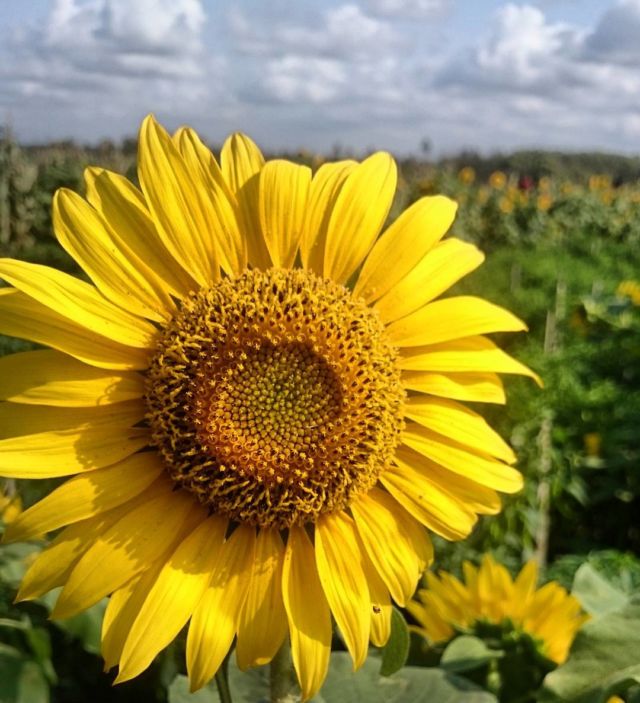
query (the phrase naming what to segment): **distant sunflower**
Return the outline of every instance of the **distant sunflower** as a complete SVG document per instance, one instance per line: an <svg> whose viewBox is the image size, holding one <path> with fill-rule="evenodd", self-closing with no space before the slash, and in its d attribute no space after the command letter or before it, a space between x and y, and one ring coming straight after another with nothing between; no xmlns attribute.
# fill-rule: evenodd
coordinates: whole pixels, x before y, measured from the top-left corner
<svg viewBox="0 0 640 703"><path fill-rule="evenodd" d="M532 638L540 654L557 665L564 662L577 632L589 616L582 612L580 602L556 582L550 582L536 590L538 571L535 561L528 561L514 581L505 567L495 562L491 555L485 555L479 569L466 561L463 566L465 584L449 573L426 573L427 588L418 590L419 601L411 601L407 607L419 624L416 629L433 643L445 643L460 633L470 633L481 636L489 632L494 640L500 636L492 627L501 628L503 634L512 640L514 635L523 634Z"/></svg>
<svg viewBox="0 0 640 703"><path fill-rule="evenodd" d="M333 615L357 668L365 660L369 640L382 646L390 631L390 598L405 605L433 554L425 527L451 540L467 536L479 515L499 512L498 491L512 493L523 485L511 450L481 417L456 401L505 402L497 372L534 375L483 336L487 332L524 330L526 325L506 311L474 296L432 300L483 261L480 251L456 238L439 243L454 219L456 204L444 197L424 197L407 209L378 240L394 196L397 169L390 155L378 152L361 162L325 163L317 171L283 160L266 161L250 138L236 133L225 142L219 163L191 129L181 128L172 138L149 116L140 129L139 190L120 175L92 167L86 171L87 200L63 188L54 197L53 218L57 240L91 278L92 284L46 267L8 259L0 260L0 275L10 287L0 289L0 333L31 340L53 349L14 354L0 361L0 475L18 478L74 477L22 514L7 530L8 539L29 539L67 525L28 570L18 596L26 600L63 585L53 616L67 618L110 594L101 641L107 667L119 666L118 682L139 675L188 622L187 664L193 690L212 678L236 637L240 668L269 663L289 631L293 660L305 698L320 688L328 667Z"/></svg>

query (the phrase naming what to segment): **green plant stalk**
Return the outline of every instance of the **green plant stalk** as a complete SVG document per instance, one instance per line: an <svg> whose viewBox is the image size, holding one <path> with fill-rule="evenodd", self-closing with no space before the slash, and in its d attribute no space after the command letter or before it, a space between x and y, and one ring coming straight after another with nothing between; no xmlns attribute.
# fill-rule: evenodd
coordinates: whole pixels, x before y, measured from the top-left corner
<svg viewBox="0 0 640 703"><path fill-rule="evenodd" d="M270 671L270 699L271 703L285 703L291 699L291 694L295 678L291 658L289 641L286 637L285 640L271 662Z"/></svg>
<svg viewBox="0 0 640 703"><path fill-rule="evenodd" d="M220 703L232 703L232 698L228 680L228 656L226 657L222 665L215 674L215 680L220 700Z"/></svg>

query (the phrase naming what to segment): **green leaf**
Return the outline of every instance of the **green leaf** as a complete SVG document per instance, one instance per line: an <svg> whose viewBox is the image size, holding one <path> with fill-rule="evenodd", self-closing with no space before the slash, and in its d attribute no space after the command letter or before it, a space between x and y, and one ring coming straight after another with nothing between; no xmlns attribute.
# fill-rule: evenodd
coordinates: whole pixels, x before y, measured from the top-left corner
<svg viewBox="0 0 640 703"><path fill-rule="evenodd" d="M352 672L352 663L349 655L342 651L331 655L331 664L328 677L320 693L312 699L313 703L395 703L497 703L496 698L467 680L437 668L406 667L391 677L379 677L375 659L369 658L358 672Z"/></svg>
<svg viewBox="0 0 640 703"><path fill-rule="evenodd" d="M627 696L628 703L640 703L640 686L634 686L626 692Z"/></svg>
<svg viewBox="0 0 640 703"><path fill-rule="evenodd" d="M497 703L496 698L467 680L437 668L404 667L400 672L388 677L380 677L377 658L369 657L361 669L354 673L350 656L344 652L332 653L328 676L321 690L309 703ZM239 671L232 656L229 662L229 682L233 703L267 703L269 699L269 666L243 672ZM207 687L194 694L190 694L187 677L178 675L169 688L169 703L220 703L215 682L210 682Z"/></svg>
<svg viewBox="0 0 640 703"><path fill-rule="evenodd" d="M483 640L476 637L466 635L462 635L453 640L446 648L442 656L440 663L441 668L451 672L462 672L474 670L486 664L493 659L502 656L502 650L493 650L488 647Z"/></svg>
<svg viewBox="0 0 640 703"><path fill-rule="evenodd" d="M189 688L189 682L187 677L183 675L177 675L168 689L168 703L219 703L219 698L214 685L214 690L211 690L211 684L208 686L194 693L190 693ZM239 703L235 697L234 698L234 703Z"/></svg>
<svg viewBox="0 0 640 703"><path fill-rule="evenodd" d="M27 661L23 665L19 680L18 697L14 703L49 703L50 698L49 691L49 686L41 668L35 662Z"/></svg>
<svg viewBox="0 0 640 703"><path fill-rule="evenodd" d="M17 588L23 576L26 569L26 559L31 555L41 550L41 546L31 543L14 543L12 544L0 545L0 582L12 588Z"/></svg>
<svg viewBox="0 0 640 703"><path fill-rule="evenodd" d="M579 567L575 575L572 589L572 593L581 603L585 611L594 616L599 616L622 609L629 601L628 595L613 586L595 569L588 562Z"/></svg>
<svg viewBox="0 0 640 703"><path fill-rule="evenodd" d="M408 628L405 619L398 609L393 606L391 618L391 632L390 637L382 652L382 661L380 669L380 675L386 677L390 676L400 670L406 663L409 651L410 641L410 637Z"/></svg>
<svg viewBox="0 0 640 703"><path fill-rule="evenodd" d="M34 627L25 632L26 638L36 661L49 683L54 684L58 681L51 659L52 651L50 637L48 631L40 627Z"/></svg>
<svg viewBox="0 0 640 703"><path fill-rule="evenodd" d="M0 703L49 703L49 687L41 669L36 663L19 657L9 656L0 653Z"/></svg>
<svg viewBox="0 0 640 703"><path fill-rule="evenodd" d="M57 620L53 623L71 636L80 640L85 650L93 654L100 654L101 633L102 621L108 600L104 599L87 610L65 620Z"/></svg>
<svg viewBox="0 0 640 703"><path fill-rule="evenodd" d="M229 686L233 703L266 703L270 700L269 693L269 666L251 669L246 672L240 671L235 662L235 657L230 657L228 667ZM178 675L168 689L168 703L221 703L215 680L211 681L206 687L192 694L189 690L189 682L186 676Z"/></svg>
<svg viewBox="0 0 640 703"><path fill-rule="evenodd" d="M609 696L636 682L640 683L640 601L636 600L621 610L601 616L585 625L577 634L568 661L544 679L544 700L561 700L570 703L602 703Z"/></svg>

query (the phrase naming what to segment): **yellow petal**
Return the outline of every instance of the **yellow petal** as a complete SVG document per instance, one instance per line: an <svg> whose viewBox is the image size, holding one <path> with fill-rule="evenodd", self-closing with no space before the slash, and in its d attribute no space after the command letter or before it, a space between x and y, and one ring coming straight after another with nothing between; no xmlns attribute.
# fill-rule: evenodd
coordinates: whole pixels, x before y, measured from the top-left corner
<svg viewBox="0 0 640 703"><path fill-rule="evenodd" d="M442 397L459 400L503 404L507 401L502 382L496 374L490 373L445 373L414 371L406 371L401 374L403 388Z"/></svg>
<svg viewBox="0 0 640 703"><path fill-rule="evenodd" d="M222 173L212 153L202 142L191 128L181 128L176 135L179 150L192 177L194 187L199 190L199 195L206 205L203 209L203 215L207 218L209 230L214 234L214 240L220 257L221 265L228 275L239 275L247 266L247 251L246 240L238 227L237 202Z"/></svg>
<svg viewBox="0 0 640 703"><path fill-rule="evenodd" d="M224 535L228 522L220 516L214 516L202 521L179 545L163 567L148 593L132 625L121 655L117 683L127 681L144 671L151 663L156 655L174 639L190 617L208 586L212 570L220 556Z"/></svg>
<svg viewBox="0 0 640 703"><path fill-rule="evenodd" d="M512 450L504 441L488 424L482 417L455 401L418 395L408 398L405 402L404 408L406 416L424 426L469 447L492 455L508 463L515 463L516 457Z"/></svg>
<svg viewBox="0 0 640 703"><path fill-rule="evenodd" d="M439 244L426 254L412 270L377 302L374 307L384 322L391 322L416 311L448 289L462 278L475 269L484 261L484 255L474 245L452 238Z"/></svg>
<svg viewBox="0 0 640 703"><path fill-rule="evenodd" d="M469 561L465 560L462 565L462 569L466 586L472 600L477 608L478 598L477 594L478 578L478 568Z"/></svg>
<svg viewBox="0 0 640 703"><path fill-rule="evenodd" d="M37 558L31 565L23 577L16 601L31 600L52 589L63 585L81 556L87 551L98 537L105 532L127 512L131 509L131 504L124 504L107 512L65 528ZM137 497L132 503L137 502Z"/></svg>
<svg viewBox="0 0 640 703"><path fill-rule="evenodd" d="M118 664L132 625L144 603L164 564L163 559L159 559L146 570L131 579L123 586L112 593L102 620L101 650L104 661L104 670L108 671Z"/></svg>
<svg viewBox="0 0 640 703"><path fill-rule="evenodd" d="M501 492L512 493L519 491L522 487L523 483L522 475L514 469L492 458L488 455L474 453L458 443L436 434L427 429L411 423L407 427L402 436L403 443L438 464L448 469L480 484Z"/></svg>
<svg viewBox="0 0 640 703"><path fill-rule="evenodd" d="M362 262L374 243L383 226L389 212L395 192L397 177L397 171L395 163L389 153L379 152L369 157L356 167L343 184L332 212L327 232L324 263L324 275L339 283L345 283Z"/></svg>
<svg viewBox="0 0 640 703"><path fill-rule="evenodd" d="M77 563L69 577L52 613L53 618L65 618L86 609L127 582L133 576L149 567L154 561L171 552L173 548L204 514L191 496L172 491L170 481L155 483L143 494L147 500L126 514L108 530L101 535Z"/></svg>
<svg viewBox="0 0 640 703"><path fill-rule="evenodd" d="M79 264L92 280L103 295L118 306L139 316L158 321L166 320L175 307L161 280L132 251L127 244L98 211L93 208L78 194L63 188L56 192L53 199L52 212L54 230L61 245Z"/></svg>
<svg viewBox="0 0 640 703"><path fill-rule="evenodd" d="M242 227L242 231L248 247L248 261L255 267L264 270L270 267L271 263L264 239L261 234L258 210L258 189L259 179L258 175L264 164L264 159L259 149L251 139L243 134L235 133L226 140L221 151L221 170L226 180L237 199Z"/></svg>
<svg viewBox="0 0 640 703"><path fill-rule="evenodd" d="M254 175L259 172L265 163L264 158L256 144L246 135L239 133L233 133L225 142L221 151L221 170L226 180L233 192L238 193L247 181Z"/></svg>
<svg viewBox="0 0 640 703"><path fill-rule="evenodd" d="M110 369L144 369L148 367L149 350L123 345L95 333L83 326L70 320L13 288L1 288L0 293L0 334L21 338L55 348L93 366Z"/></svg>
<svg viewBox="0 0 640 703"><path fill-rule="evenodd" d="M259 213L261 229L273 266L277 268L291 268L294 262L302 234L307 202L311 180L311 171L308 167L299 165L283 160L268 161L260 172L259 183Z"/></svg>
<svg viewBox="0 0 640 703"><path fill-rule="evenodd" d="M516 578L514 584L519 598L523 601L534 593L538 576L538 566L536 561L532 559L527 562Z"/></svg>
<svg viewBox="0 0 640 703"><path fill-rule="evenodd" d="M142 376L132 373L117 373L86 365L69 356L53 350L41 350L17 353L0 358L0 400L6 400L17 403L66 407L86 407L111 404L142 397L144 393L144 385Z"/></svg>
<svg viewBox="0 0 640 703"><path fill-rule="evenodd" d="M11 259L0 259L0 277L38 302L76 323L84 326L94 332L119 343L135 347L150 348L154 346L157 330L151 323L125 311L106 300L95 287L78 279L49 267Z"/></svg>
<svg viewBox="0 0 640 703"><path fill-rule="evenodd" d="M284 604L288 619L293 663L302 690L302 700L307 700L315 695L324 682L329 664L332 633L330 610L318 576L314 548L303 527L293 525L290 529L284 558L282 587Z"/></svg>
<svg viewBox="0 0 640 703"><path fill-rule="evenodd" d="M436 613L434 609L414 601L407 604L407 609L412 616L420 623L422 627L418 627L410 626L409 629L435 643L449 640L453 636L454 632L453 628Z"/></svg>
<svg viewBox="0 0 640 703"><path fill-rule="evenodd" d="M102 421L76 426L78 421L65 418L66 413L78 411L71 409L64 414L59 410L58 430L54 422L51 431L44 431L35 423L53 423L53 418L37 419L32 411L31 428L18 421L17 414L12 420L22 432L35 429L35 433L0 440L0 475L16 478L45 478L63 476L104 467L120 461L148 444L148 428L128 428L131 421L125 413L122 422L114 420L108 413L101 412ZM43 406L24 406L16 405L15 408L34 410L50 409ZM65 419L74 426L64 428ZM114 407L119 406L106 406L105 410Z"/></svg>
<svg viewBox="0 0 640 703"><path fill-rule="evenodd" d="M355 670L362 666L367 656L370 627L370 597L364 572L362 566L362 557L353 520L342 511L322 516L316 524L315 535L316 564L323 589L335 619L342 633L348 650L353 660Z"/></svg>
<svg viewBox="0 0 640 703"><path fill-rule="evenodd" d="M364 264L354 289L354 294L363 297L367 303L372 303L401 282L424 256L445 234L453 222L458 205L449 198L439 195L421 198L404 211L387 229L374 246Z"/></svg>
<svg viewBox="0 0 640 703"><path fill-rule="evenodd" d="M442 373L485 372L526 375L534 379L538 385L542 385L541 378L527 367L508 355L487 338L480 336L474 336L433 345L426 347L404 349L399 364L400 369Z"/></svg>
<svg viewBox="0 0 640 703"><path fill-rule="evenodd" d="M65 525L89 518L122 504L141 493L162 473L163 467L156 452L145 452L136 454L113 466L74 477L56 489L24 512L6 529L4 539L14 541L27 540Z"/></svg>
<svg viewBox="0 0 640 703"><path fill-rule="evenodd" d="M287 629L287 621L282 596L282 566L284 558L284 546L278 530L274 529L260 529L257 536L255 557L248 592L239 622L236 655L239 668L243 670L253 666L261 666L271 661L285 638Z"/></svg>
<svg viewBox="0 0 640 703"><path fill-rule="evenodd" d="M419 579L431 556L430 548L423 549L421 554L416 552L416 546L413 536L415 530L408 526L409 521L414 521L391 496L383 491L374 487L368 494L361 496L352 502L350 507L355 519L359 535L366 549L368 556L394 599L399 605L404 606L415 590Z"/></svg>
<svg viewBox="0 0 640 703"><path fill-rule="evenodd" d="M61 408L39 405L15 404L11 402L0 402L0 441L6 438L21 437L43 432L87 428L97 429L103 426L116 432L115 428L127 429L144 418L145 410L144 403L139 399L113 405L87 408Z"/></svg>
<svg viewBox="0 0 640 703"><path fill-rule="evenodd" d="M373 646L382 647L387 643L391 633L391 622L392 608L389 591L376 569L369 559L365 557L363 560L363 566L371 600L371 616L370 639Z"/></svg>
<svg viewBox="0 0 640 703"><path fill-rule="evenodd" d="M412 465L403 460L402 447L396 453L395 461L399 468L391 467L380 476L381 482L400 504L415 518L434 532L447 539L460 539L467 536L475 524L477 519L473 511L446 491L446 483L443 487L435 480L415 470Z"/></svg>
<svg viewBox="0 0 640 703"><path fill-rule="evenodd" d="M483 299L470 296L458 296L437 301L429 304L414 313L392 323L386 329L392 343L402 347L411 347L434 344L473 335L491 332L520 331L528 329L523 322L506 310L490 303Z"/></svg>
<svg viewBox="0 0 640 703"><path fill-rule="evenodd" d="M398 447L394 460L399 472L392 467L388 470L395 475L393 480L406 494L422 503L428 494L427 503L434 501L442 502L441 511L432 503L431 508L434 515L439 515L445 522L448 511L450 524L456 517L459 521L459 529L469 531L475 521L475 514L497 514L501 508L501 501L499 496L494 490L449 470L435 463L424 456L406 447ZM381 478L388 488L386 471ZM455 540L459 537L442 534L447 538ZM466 521L471 517L473 521L469 526ZM430 484L430 488L424 485L425 479ZM434 532L441 534L440 530L433 528ZM400 502L400 498L389 489ZM403 479L399 479L400 471ZM422 521L416 513L416 518ZM454 508L457 503L458 511ZM420 496L415 494L420 491ZM460 508L464 514L460 514Z"/></svg>
<svg viewBox="0 0 640 703"><path fill-rule="evenodd" d="M212 573L210 583L193 614L188 632L186 654L188 672L192 691L198 690L212 678L222 663L231 645L238 626L241 611L246 595L255 552L255 530L247 525L240 525L224 544Z"/></svg>
<svg viewBox="0 0 640 703"><path fill-rule="evenodd" d="M99 212L111 227L128 246L139 262L143 262L171 294L178 298L183 298L196 288L196 282L177 263L166 248L158 235L142 194L128 179L121 175L101 168L90 167L85 170L86 197L89 203Z"/></svg>
<svg viewBox="0 0 640 703"><path fill-rule="evenodd" d="M311 183L303 232L300 244L300 251L302 263L304 268L312 271L318 275L323 277L326 240L329 223L339 192L346 179L353 171L357 164L353 161L346 160L338 162L323 164L314 175Z"/></svg>
<svg viewBox="0 0 640 703"><path fill-rule="evenodd" d="M219 266L213 236L208 227L207 204L203 202L185 162L165 130L149 115L142 124L139 137L138 173L144 195L160 236L165 246L181 266L203 287L219 279Z"/></svg>

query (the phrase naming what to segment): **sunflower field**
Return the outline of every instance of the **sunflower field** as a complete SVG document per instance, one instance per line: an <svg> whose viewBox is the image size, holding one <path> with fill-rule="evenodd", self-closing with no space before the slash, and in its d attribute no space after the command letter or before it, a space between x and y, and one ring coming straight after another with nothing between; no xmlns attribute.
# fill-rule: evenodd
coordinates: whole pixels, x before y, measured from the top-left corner
<svg viewBox="0 0 640 703"><path fill-rule="evenodd" d="M498 499L493 484L473 496L465 478L441 494L463 511L433 530L427 516L434 557L418 583L395 585L381 564L381 599L373 597L380 576L367 576L374 616L382 612L386 626L371 625L371 646L361 651L326 583L328 636L326 673L309 672L319 659L300 660L300 642L325 600L317 574L312 578L301 555L313 554L312 531L268 514L300 561L287 564L308 599L300 606L300 630L291 627L294 596L285 594L292 649L278 645L286 636L273 623L282 595L261 616L275 639L259 657L242 637L252 628L231 629L219 666L202 665L198 676L184 666L198 658L182 626L144 661L143 646L114 645L115 628L129 628L147 603L135 597L141 580L162 579L155 565L84 609L58 596L71 571L51 577L37 571L43 559L65 559L61 527L71 521L48 516L39 531L32 508L65 481L46 474L38 481L23 480L4 465L15 438L42 430L16 426L12 389L24 354L41 348L32 341L0 335L0 533L6 533L0 547L0 703L150 702L243 703L308 700L320 703L374 701L476 703L640 703L640 179L636 166L593 162L601 171L582 170L587 161L545 160L541 154L492 160L471 157L432 163L414 160L399 161L397 186L386 222L388 226L425 199L443 195L457 203L457 213L446 237L460 242L450 248L470 273L447 290L444 297L483 298L524 320L529 332L511 335L509 325L497 328L490 341L478 331L454 348L437 341L430 346L429 387L437 397L442 383L471 384L475 390L442 391L434 406L452 424L466 411L483 439L473 458L516 456L524 487ZM50 267L84 281L95 277L55 241L52 203L57 189L56 232L69 227L75 195L101 191L106 213L107 169L138 183L136 141L82 148L70 143L22 149L6 131L0 140L0 288L19 287L8 259ZM296 341L269 364L272 376L285 364L295 385L311 398L314 410L302 420L322 426L326 370L318 363L311 367ZM167 399L183 391L162 366L162 355L147 372L150 379L162 378L146 396L159 427L186 434L183 420L165 412ZM174 464L175 495L209 489L208 478L182 460L189 452L172 440L156 440L165 462ZM237 320L220 300L204 296L176 312L175 338L191 335L195 325L183 312L212 304L231 329ZM395 409L394 380L378 361L381 352L355 340L356 357L375 356L377 392ZM342 519L359 526L361 542L385 542L360 501ZM418 520L419 507L408 507L412 494L383 476L372 492L385 507L393 495ZM225 522L216 527L241 557L253 540ZM313 283L323 310L343 308L343 294ZM318 173L327 162L321 155L302 153L285 157ZM321 558L349 567L347 557L332 556L328 535L316 530L314 544L322 543ZM281 272L268 277L268 303L286 298ZM212 536L201 524L189 536L193 553L207 549ZM392 561L405 557L404 542L368 550ZM162 529L169 533L180 509L171 497ZM284 554L281 538L257 543L266 554ZM365 313L345 302L352 330ZM178 353L203 356L191 338ZM247 272L238 278L253 292L260 286ZM480 517L464 537L455 524ZM405 555L423 565L431 560L427 551ZM215 393L214 385L192 402L206 404ZM222 642L226 625L218 618L211 626ZM364 388L356 403L366 408L371 396ZM368 275L374 267L372 254L361 267ZM481 415L507 443L489 434ZM405 413L413 421L421 412L419 404ZM247 292L231 283L230 299ZM114 566L107 560L97 566L107 575ZM495 370L504 373L506 401ZM258 362L250 354L242 359L249 369ZM383 425L385 416L372 415L371 425ZM282 437L309 430L291 426ZM222 385L226 368L213 368ZM148 615L151 624L162 616L159 610ZM23 337L32 340L26 317ZM119 682L110 668L120 663ZM397 321L386 328L399 336ZM306 317L322 320L316 308ZM484 449L490 435L495 451ZM304 275L292 280L301 289ZM176 350L166 342L165 356ZM254 523L264 527L262 512Z"/></svg>

